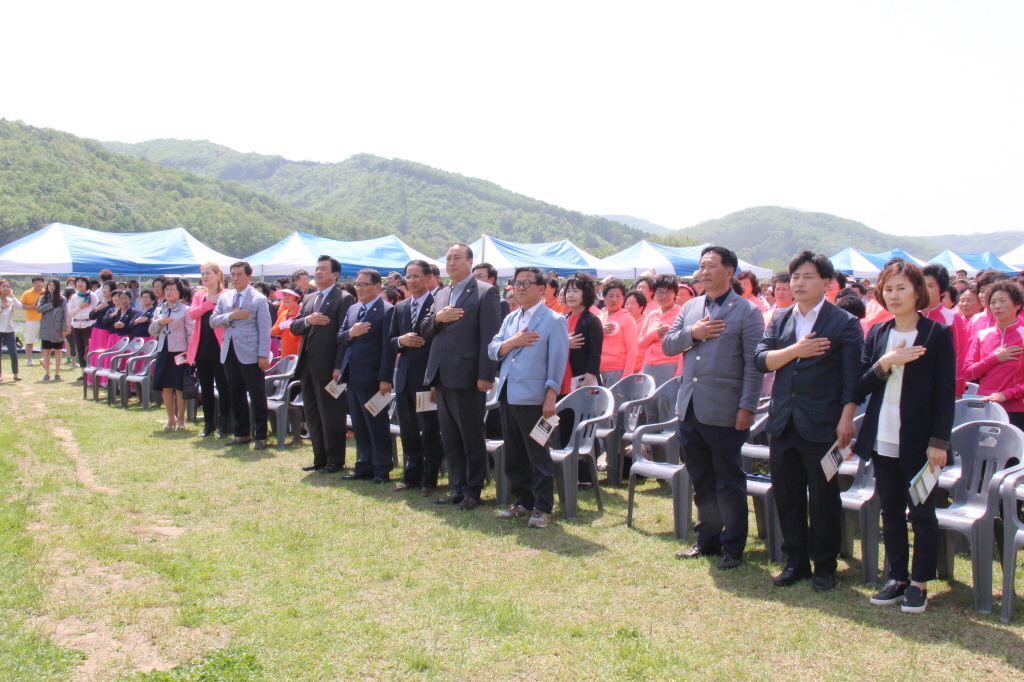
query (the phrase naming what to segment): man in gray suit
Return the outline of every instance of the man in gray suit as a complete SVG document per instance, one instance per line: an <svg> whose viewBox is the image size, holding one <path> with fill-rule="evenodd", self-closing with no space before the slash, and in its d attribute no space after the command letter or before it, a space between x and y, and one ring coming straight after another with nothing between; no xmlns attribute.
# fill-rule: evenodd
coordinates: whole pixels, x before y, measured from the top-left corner
<svg viewBox="0 0 1024 682"><path fill-rule="evenodd" d="M745 474L740 465L740 450L747 437L756 410L763 378L754 361L754 351L763 333L763 317L755 305L732 290L731 282L738 265L736 254L724 247L708 246L703 250L697 275L706 293L686 303L662 341L663 352L669 356L684 354L677 406L679 421L679 439L693 483L695 501L698 510L697 541L695 547L676 553L678 559L720 554L719 569L731 569L740 565L747 537L748 515Z"/></svg>
<svg viewBox="0 0 1024 682"><path fill-rule="evenodd" d="M486 474L487 458L484 428L486 393L494 384L496 363L488 355L488 346L501 325L498 293L496 288L471 276L473 251L465 244L452 244L446 253L446 269L452 284L443 288L435 295L430 311L421 325L423 339L432 342L424 380L435 393L442 439L447 460L452 491L449 496L435 500L440 504L457 504L460 510L470 510L477 506Z"/></svg>
<svg viewBox="0 0 1024 682"><path fill-rule="evenodd" d="M234 292L225 291L221 294L210 321L211 328L225 328L221 346L221 360L224 365L231 394L231 403L234 414L233 439L227 442L227 446L247 443L255 440L254 450L266 449L268 409L264 375L270 364L270 335L272 323L267 298L250 286L252 271L250 264L240 260L230 267L230 279ZM254 425L250 425L249 408L251 402Z"/></svg>

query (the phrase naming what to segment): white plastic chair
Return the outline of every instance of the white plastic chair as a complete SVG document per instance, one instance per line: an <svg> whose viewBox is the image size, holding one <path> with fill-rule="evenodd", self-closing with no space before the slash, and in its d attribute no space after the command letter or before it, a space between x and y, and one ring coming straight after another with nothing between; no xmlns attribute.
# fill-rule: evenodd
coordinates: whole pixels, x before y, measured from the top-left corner
<svg viewBox="0 0 1024 682"><path fill-rule="evenodd" d="M1024 499L1024 489L1018 489L1024 482L1024 462L1005 471L1001 485L1004 535L1003 542L1003 579L1001 621L1008 625L1011 621L1015 595L1015 578L1018 551L1024 546L1024 523L1020 520L1017 510L1019 500Z"/></svg>
<svg viewBox="0 0 1024 682"><path fill-rule="evenodd" d="M614 400L614 413L610 424L597 429L597 437L603 441L607 464L606 481L608 485L617 486L622 484L623 434L636 428L637 418L643 405L639 401L652 396L656 388L652 376L640 373L625 376L609 388Z"/></svg>

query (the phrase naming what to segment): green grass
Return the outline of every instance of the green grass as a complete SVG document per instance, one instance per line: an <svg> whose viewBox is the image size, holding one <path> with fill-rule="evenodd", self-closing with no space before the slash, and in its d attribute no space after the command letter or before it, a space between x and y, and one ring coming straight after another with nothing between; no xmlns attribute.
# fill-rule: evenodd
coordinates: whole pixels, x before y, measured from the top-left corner
<svg viewBox="0 0 1024 682"><path fill-rule="evenodd" d="M806 584L775 590L764 544L752 537L743 567L720 573L710 560L676 561L670 501L656 483L646 484L638 494L635 529L625 528L625 490L607 489L605 513L599 515L591 493L582 493L579 521L566 523L556 507L555 523L543 532L492 519L494 504L466 513L384 487L299 471L312 458L308 446L291 446L283 451L227 451L216 441L159 430L162 412L124 411L81 400L79 386L43 384L39 368L31 368L20 385L0 384L0 411L23 419L0 421L0 489L3 493L0 679L58 680L70 677L82 657L32 624L34 615L105 624L112 638L123 643L140 637L166 670L132 678L139 658L85 661L98 667L93 679L439 680L490 679L670 680L674 679L773 680L783 677L810 680L1009 680L1024 677L1024 608L1011 627L973 611L969 561L957 558L957 581L932 583L930 611L921 618L870 605L857 560L840 560L839 590L819 596ZM49 431L54 425L70 429L96 485L82 484L73 460Z"/></svg>
<svg viewBox="0 0 1024 682"><path fill-rule="evenodd" d="M154 671L134 674L121 678L126 682L257 682L264 679L262 668L253 655L219 651L198 661L183 664L168 671Z"/></svg>

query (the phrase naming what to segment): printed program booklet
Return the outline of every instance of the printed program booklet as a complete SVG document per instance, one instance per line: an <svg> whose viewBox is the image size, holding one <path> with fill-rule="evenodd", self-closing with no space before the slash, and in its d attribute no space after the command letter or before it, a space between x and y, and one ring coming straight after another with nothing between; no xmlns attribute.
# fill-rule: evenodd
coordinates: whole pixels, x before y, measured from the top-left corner
<svg viewBox="0 0 1024 682"><path fill-rule="evenodd" d="M841 464L852 456L852 448L848 446L844 448L839 448L837 440L821 460L821 465L827 480L831 481L838 471Z"/></svg>

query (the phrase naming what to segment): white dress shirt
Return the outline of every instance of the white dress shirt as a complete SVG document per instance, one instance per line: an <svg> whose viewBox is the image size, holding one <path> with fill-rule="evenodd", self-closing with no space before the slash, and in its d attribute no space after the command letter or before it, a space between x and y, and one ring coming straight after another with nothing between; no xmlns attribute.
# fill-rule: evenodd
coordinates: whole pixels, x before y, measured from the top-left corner
<svg viewBox="0 0 1024 682"><path fill-rule="evenodd" d="M545 305L543 299L530 308L525 310L521 310L521 317L519 323L519 331L525 330L528 326L531 319L538 309Z"/></svg>
<svg viewBox="0 0 1024 682"><path fill-rule="evenodd" d="M797 328L797 341L810 334L826 299L823 297L815 307L805 316L801 312L798 303L794 311Z"/></svg>

